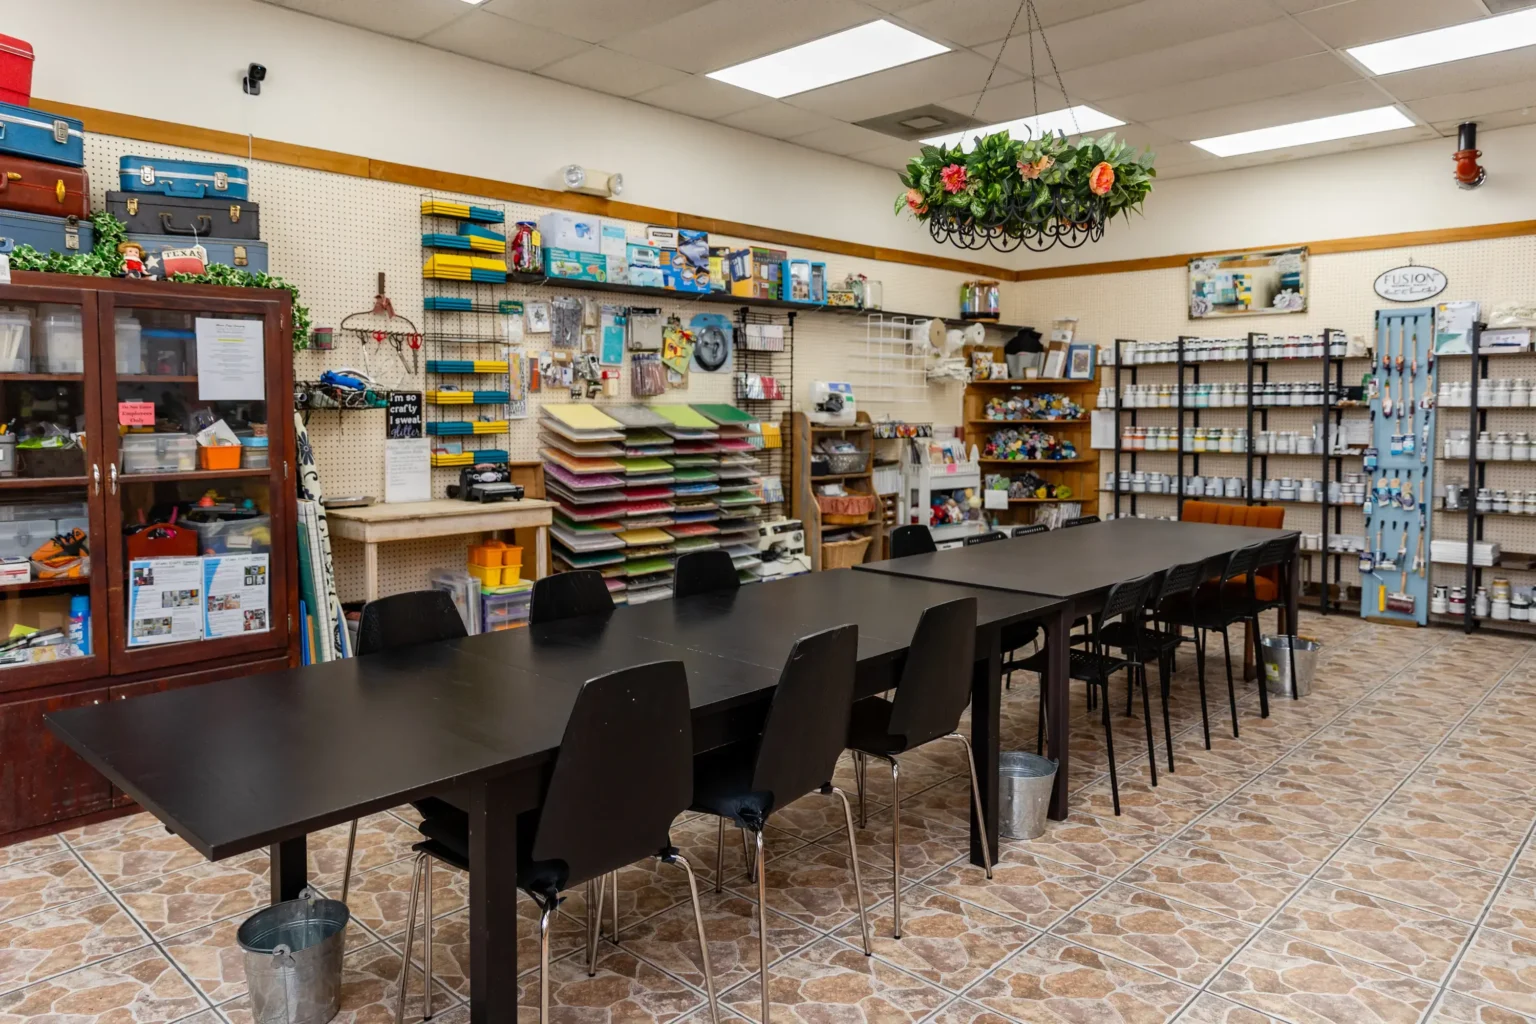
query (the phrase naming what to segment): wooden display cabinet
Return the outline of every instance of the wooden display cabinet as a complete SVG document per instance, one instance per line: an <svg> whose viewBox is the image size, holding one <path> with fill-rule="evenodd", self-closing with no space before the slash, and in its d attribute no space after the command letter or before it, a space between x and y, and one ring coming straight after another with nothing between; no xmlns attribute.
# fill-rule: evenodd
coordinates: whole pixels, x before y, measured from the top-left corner
<svg viewBox="0 0 1536 1024"><path fill-rule="evenodd" d="M53 737L41 719L50 711L285 667L298 661L295 465L291 385L290 298L283 292L17 272L0 291L0 421L24 438L44 432L84 432L85 447L17 459L17 475L0 477L0 557L27 558L56 535L67 538L78 528L86 539L79 574L39 580L39 562L33 559L30 582L0 583L0 640L17 628L69 630L71 611L89 607L89 625L82 656L46 657L0 650L0 845L124 811L129 802ZM194 535L199 555L268 552L266 609L249 608L239 635L171 643L134 643L128 610L133 582L126 541L136 526L177 517L206 493L259 513L238 536ZM201 409L236 425L265 424L269 439L267 467L209 470L179 466L146 472L125 472L119 402L146 401L155 405L156 432L167 432ZM209 318L259 321L263 342L261 398L202 400L197 369L196 321ZM160 625L140 613L139 638L156 636ZM202 610L208 596L200 584L184 597ZM24 323L30 350L17 348L15 329Z"/></svg>
<svg viewBox="0 0 1536 1024"><path fill-rule="evenodd" d="M873 483L874 445L874 427L866 413L858 412L856 424L840 426L812 423L803 412L793 412L789 419L792 441L792 471L791 516L802 522L805 532L805 546L814 572L830 567L829 561L844 561L842 549L833 560L823 545L829 542L828 533L835 534L832 543L846 544L849 537L866 538L867 543L857 562L876 561L884 557L885 513ZM830 522L821 514L814 489L820 484L840 483L849 494L871 495L875 504L869 515L858 523ZM824 437L835 437L855 443L866 455L860 472L815 474L810 460L817 443Z"/></svg>
<svg viewBox="0 0 1536 1024"><path fill-rule="evenodd" d="M974 381L967 386L963 397L964 437L967 451L973 446L978 450L983 483L988 475L1003 474L1013 477L1029 470L1050 483L1067 485L1073 494L1067 500L1081 503L1082 515L1098 515L1099 457L1091 445L1091 414L1097 405L1098 379L1039 379L994 379ZM986 457L986 443L995 431L1010 428L1043 430L1073 442L1078 457L1065 460L1012 460ZM1085 409L1082 417L1074 420L1022 419L988 420L985 409L993 398L1058 391L1069 395ZM1001 525L1028 524L1039 506L1059 503L1062 498L1010 498L1008 510L993 512ZM994 351L994 367L1005 365L1001 348Z"/></svg>

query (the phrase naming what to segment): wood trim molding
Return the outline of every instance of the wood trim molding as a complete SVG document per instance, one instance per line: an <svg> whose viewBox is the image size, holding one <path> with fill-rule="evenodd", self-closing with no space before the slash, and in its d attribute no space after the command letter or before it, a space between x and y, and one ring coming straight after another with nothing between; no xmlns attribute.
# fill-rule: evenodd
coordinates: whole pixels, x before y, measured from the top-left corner
<svg viewBox="0 0 1536 1024"><path fill-rule="evenodd" d="M392 162L44 99L34 99L35 107L82 120L90 132L353 176L424 188L473 194L508 201L666 226L711 231L773 244L814 249L834 254L956 272L980 274L1006 281L1015 279L1012 269L923 253L886 248L604 199L597 197Z"/></svg>
<svg viewBox="0 0 1536 1024"><path fill-rule="evenodd" d="M1228 252L1262 251L1306 246L1311 256L1467 242L1536 235L1536 219L1460 227L1320 240L1301 243L1238 247L1211 251ZM1202 252L1015 271L1013 281L1030 281L1137 272L1185 267L1189 260L1211 253Z"/></svg>

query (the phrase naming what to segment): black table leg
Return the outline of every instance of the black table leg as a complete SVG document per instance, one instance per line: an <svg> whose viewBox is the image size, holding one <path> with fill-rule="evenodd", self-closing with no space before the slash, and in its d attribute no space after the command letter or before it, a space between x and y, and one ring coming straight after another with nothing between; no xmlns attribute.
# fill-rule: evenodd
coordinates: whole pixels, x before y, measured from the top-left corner
<svg viewBox="0 0 1536 1024"><path fill-rule="evenodd" d="M992 634L985 644L986 656L975 661L973 667L971 722L971 743L981 804L985 811L985 822L978 821L973 800L971 813L971 863L985 867L981 837L985 833L987 846L994 860L998 855L1000 708L1001 676L1000 631Z"/></svg>
<svg viewBox="0 0 1536 1024"><path fill-rule="evenodd" d="M1069 657L1069 633L1073 615L1070 602L1061 612L1046 623L1047 666L1046 678L1048 718L1047 727L1049 755L1057 761L1057 768L1048 816L1054 820L1066 820L1068 812L1069 776L1070 690L1068 673Z"/></svg>
<svg viewBox="0 0 1536 1024"><path fill-rule="evenodd" d="M516 869L517 833L516 803L509 798L514 786L508 779L494 779L472 787L470 805L470 975L472 1024L515 1024L518 1016L517 907Z"/></svg>
<svg viewBox="0 0 1536 1024"><path fill-rule="evenodd" d="M273 903L297 899L307 884L306 837L302 835L270 846L270 867L271 899Z"/></svg>
<svg viewBox="0 0 1536 1024"><path fill-rule="evenodd" d="M1285 608L1286 620L1283 632L1294 636L1299 634L1299 601L1301 585L1301 564L1299 547L1286 573L1287 591Z"/></svg>

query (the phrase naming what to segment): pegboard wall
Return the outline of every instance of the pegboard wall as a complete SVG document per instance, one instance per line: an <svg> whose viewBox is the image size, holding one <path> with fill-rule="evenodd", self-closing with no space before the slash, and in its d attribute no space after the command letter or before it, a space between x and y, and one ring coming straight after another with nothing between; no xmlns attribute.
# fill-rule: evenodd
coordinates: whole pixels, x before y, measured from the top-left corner
<svg viewBox="0 0 1536 1024"><path fill-rule="evenodd" d="M248 159L252 202L260 203L262 239L269 244L270 272L296 285L317 326L336 327L348 314L370 309L380 271L396 311L423 327L421 190L415 187ZM327 495L381 495L383 486L384 413L378 410L315 410L308 424L321 481ZM970 275L795 249L791 255L825 262L830 283L857 272L882 281L885 306L895 310L955 316L961 283ZM794 402L797 406L811 380L847 380L865 344L865 324L860 317L805 311L796 317ZM104 193L116 187L120 156L136 154L162 159L229 161L230 156L87 133L86 157L93 188L92 209L104 209ZM462 564L464 541L453 539L390 544L379 561L382 594L420 588L432 568ZM936 382L925 400L881 401L876 394L860 402L871 414L953 427L960 417L960 387ZM338 331L332 352L300 351L293 358L296 379L315 380L326 370L364 366L362 342ZM505 442L514 461L538 458L538 410L543 401L570 402L568 390L554 389L531 394L528 419L513 421ZM387 345L367 361L385 387L425 391L425 351L419 355L416 372ZM685 389L669 392L661 402L733 402L733 375L693 372ZM334 541L338 589L343 601L360 600L363 593L361 546ZM574 291L610 304L660 305L664 315L676 313L685 325L695 312L730 313L728 306ZM504 208L508 223L536 219L548 210L471 195L438 193L436 197ZM556 286L493 285L494 298L544 302L564 293ZM617 397L596 399L598 405L630 402L627 360ZM434 469L434 495L441 496L457 469ZM548 335L528 335L524 347L531 356L548 347ZM743 246L753 240L715 235L712 243ZM630 223L631 238L641 240L645 225Z"/></svg>
<svg viewBox="0 0 1536 1024"><path fill-rule="evenodd" d="M1429 303L1390 304L1375 294L1372 284L1381 272L1413 262L1441 269L1450 281L1445 292L1432 301L1477 300L1485 320L1496 304L1536 299L1536 235L1505 239L1313 256L1308 267L1308 312L1301 314L1189 320L1185 300L1188 273L1182 268L1021 282L1004 287L1003 318L1016 323L1048 323L1055 317L1077 316L1079 337L1107 347L1117 338L1170 342L1181 335L1207 338L1244 337L1250 332L1291 335L1338 329L1374 345L1377 309L1408 308ZM1446 481L1467 479L1466 460L1443 460L1445 431L1468 429L1467 409L1441 408L1436 416L1435 478L1442 495ZM1488 516L1483 539L1498 541L1505 550L1536 553L1536 517ZM1536 462L1488 464L1488 487L1527 490L1536 488ZM1536 380L1536 356L1498 356L1490 360L1489 377ZM1491 410L1488 429L1536 432L1536 408ZM1322 415L1316 408L1270 409L1270 430L1305 430ZM1312 534L1321 530L1320 506L1280 503L1286 510L1286 525ZM1202 455L1201 475L1244 476L1244 457ZM1432 535L1437 539L1466 538L1466 514L1436 512ZM1275 363L1270 366L1271 381L1317 380L1317 361L1298 364ZM1243 363L1203 363L1200 381L1215 383L1247 379ZM1474 361L1467 357L1441 357L1435 370L1440 381L1468 380ZM1147 514L1173 515L1174 497L1139 494L1138 510ZM1243 426L1241 410L1203 410L1203 425ZM1432 565L1431 583L1457 585L1465 580L1461 565ZM1174 367L1141 367L1141 383L1172 383L1177 375ZM1484 572L1485 583L1494 575L1508 575L1518 589L1536 585L1536 572L1496 570ZM1365 531L1359 506L1344 507L1342 533L1359 535ZM1174 454L1142 454L1144 469L1174 473ZM1321 477L1320 458L1284 458L1296 467L1295 476ZM1341 558L1341 583L1357 586L1360 578L1354 557ZM1143 423L1172 426L1174 411L1140 410ZM1366 369L1364 360L1349 360L1345 368L1345 384L1358 384ZM1303 565L1309 581L1319 577L1314 555ZM1345 459L1344 472L1361 472L1360 459ZM1102 459L1100 480L1113 462L1112 452ZM1112 366L1103 373L1112 382ZM1278 462L1271 458L1272 477Z"/></svg>

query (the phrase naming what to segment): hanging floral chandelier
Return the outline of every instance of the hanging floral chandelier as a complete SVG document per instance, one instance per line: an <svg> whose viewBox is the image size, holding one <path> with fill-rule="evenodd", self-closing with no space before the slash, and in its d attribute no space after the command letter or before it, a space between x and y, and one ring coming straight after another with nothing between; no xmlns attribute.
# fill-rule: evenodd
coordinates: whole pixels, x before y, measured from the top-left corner
<svg viewBox="0 0 1536 1024"><path fill-rule="evenodd" d="M1060 244L1071 249L1102 238L1108 221L1138 211L1150 192L1156 173L1152 150L1138 152L1111 133L1096 139L1080 137L1074 142L1059 133L1017 141L1006 131L976 138L973 147L926 145L899 176L907 190L895 200L898 214L904 208L927 225L934 240L972 251L988 247L1007 253L1022 248L1041 252ZM1022 0L1007 35L1011 38L1020 15L1027 11L1026 31L1030 36L1031 82L1036 81L1032 29L1039 32L1061 93L1067 95L1032 0ZM1002 56L1001 48L971 114L973 120ZM1038 124L1039 105L1036 91L1035 113Z"/></svg>

